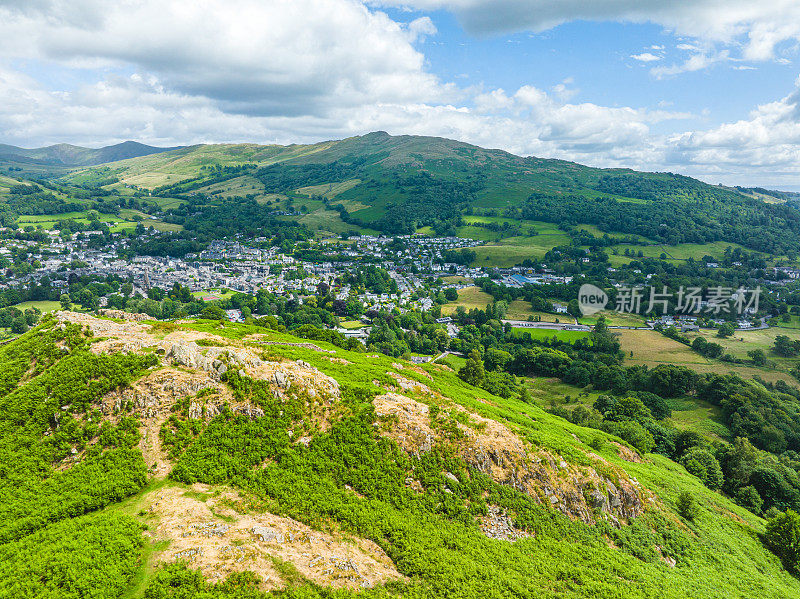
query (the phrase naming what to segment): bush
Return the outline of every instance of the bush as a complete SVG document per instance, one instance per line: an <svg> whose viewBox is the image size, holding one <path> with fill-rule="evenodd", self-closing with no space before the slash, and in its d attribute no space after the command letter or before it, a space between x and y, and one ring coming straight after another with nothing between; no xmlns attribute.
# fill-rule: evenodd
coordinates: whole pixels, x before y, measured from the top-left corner
<svg viewBox="0 0 800 599"><path fill-rule="evenodd" d="M739 505L757 514L761 513L763 505L763 500L756 489L751 485L739 489L736 493L735 500Z"/></svg>
<svg viewBox="0 0 800 599"><path fill-rule="evenodd" d="M792 510L787 510L786 512L771 519L767 523L764 538L766 546L782 560L786 568L797 572L800 565L800 515Z"/></svg>
<svg viewBox="0 0 800 599"><path fill-rule="evenodd" d="M619 437L634 447L642 454L651 452L655 446L655 442L652 435L646 430L642 424L633 421L617 422L604 421L602 424L602 430Z"/></svg>
<svg viewBox="0 0 800 599"><path fill-rule="evenodd" d="M682 491L679 496L676 505L677 513L683 518L690 521L694 521L699 514L699 506L694 496L690 493L686 491Z"/></svg>
<svg viewBox="0 0 800 599"><path fill-rule="evenodd" d="M710 489L715 490L720 489L724 481L724 477L719 463L713 455L707 450L700 447L694 447L685 453L681 458L680 463L692 474L697 477Z"/></svg>

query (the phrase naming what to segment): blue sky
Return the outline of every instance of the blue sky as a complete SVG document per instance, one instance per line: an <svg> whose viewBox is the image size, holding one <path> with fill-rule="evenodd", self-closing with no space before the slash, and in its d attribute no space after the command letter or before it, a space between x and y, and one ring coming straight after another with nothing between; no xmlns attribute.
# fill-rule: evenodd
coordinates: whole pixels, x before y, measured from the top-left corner
<svg viewBox="0 0 800 599"><path fill-rule="evenodd" d="M444 80L457 80L490 88L516 89L524 85L533 85L547 91L569 79L568 88L575 90L572 102L592 102L608 106L663 107L697 116L683 122L695 125L719 124L745 117L753 107L787 95L794 89L798 74L797 51L785 43L778 53L788 61L724 63L699 71L659 78L650 73L656 65L678 63L686 59L688 51L676 49L679 44L692 44L693 40L675 35L654 24L574 21L537 34L529 32L475 36L464 31L453 14L441 10L410 15L406 11L394 10L389 13L399 20L428 14L439 32L423 42L422 46L431 70ZM631 57L646 53L662 57L659 61L642 62Z"/></svg>
<svg viewBox="0 0 800 599"><path fill-rule="evenodd" d="M563 158L588 164L681 172L712 182L800 189L800 103L798 53L800 42L800 3L795 0L671 0L307 0L145 0L111 3L100 0L0 0L0 142L30 147L61 142L98 146L130 139L165 145L216 142L300 143L362 134L373 130L443 136L526 155Z"/></svg>

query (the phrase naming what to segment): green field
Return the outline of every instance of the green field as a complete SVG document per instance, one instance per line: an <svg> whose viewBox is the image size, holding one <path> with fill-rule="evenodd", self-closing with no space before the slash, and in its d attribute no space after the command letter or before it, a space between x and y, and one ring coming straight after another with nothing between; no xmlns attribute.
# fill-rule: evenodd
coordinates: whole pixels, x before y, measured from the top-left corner
<svg viewBox="0 0 800 599"><path fill-rule="evenodd" d="M59 301L40 300L42 301L29 301L14 305L13 307L23 311L27 309L34 308L40 310L43 314L62 309Z"/></svg>
<svg viewBox="0 0 800 599"><path fill-rule="evenodd" d="M530 334L531 338L536 340L549 339L554 337L561 341L572 343L578 340L589 336L591 332L585 331L557 330L522 327L512 328L512 335L523 338L526 334Z"/></svg>
<svg viewBox="0 0 800 599"><path fill-rule="evenodd" d="M143 226L152 227L160 231L179 231L183 229L181 225L163 222L137 210L129 209L121 209L119 216L111 214L99 214L99 220L108 224L111 232L134 229L139 221L133 219L134 214L139 216ZM71 212L52 215L23 215L19 217L18 222L19 226L31 225L48 229L53 229L60 220L72 220L86 224L90 222L87 211L81 212Z"/></svg>
<svg viewBox="0 0 800 599"><path fill-rule="evenodd" d="M488 243L474 248L476 256L473 266L506 268L520 264L525 260L541 260L546 252L557 246L568 244L570 240L569 236L563 232L555 234L542 234L531 237L513 237L497 242Z"/></svg>
<svg viewBox="0 0 800 599"><path fill-rule="evenodd" d="M450 302L442 306L442 314L447 315L452 314L459 306L463 306L468 311L475 308L483 310L486 306L494 301L492 296L482 291L477 286L471 286L458 291L458 299L454 302Z"/></svg>
<svg viewBox="0 0 800 599"><path fill-rule="evenodd" d="M605 316L608 326L629 327L627 326L638 327L647 327L646 323L643 317L629 313L619 312L612 310L605 310L589 316L583 316L578 318L578 323L593 326L600 316Z"/></svg>
<svg viewBox="0 0 800 599"><path fill-rule="evenodd" d="M797 384L785 366L780 368L773 365L765 367L756 367L752 365L727 363L716 359L709 359L694 351L688 346L669 338L654 330L623 330L615 331L619 336L626 363L631 365L642 364L652 367L662 364L673 364L685 366L698 372L710 372L722 374L734 373L745 379L749 379L756 375L768 381L782 380L793 385ZM710 341L718 342L733 354L746 357L746 352L752 349L767 347L770 331L773 336L781 333L770 330L745 333L737 331L734 337L727 340L716 338L713 332L704 331L700 333ZM768 359L781 363L768 354ZM745 341L740 340L744 335Z"/></svg>
<svg viewBox="0 0 800 599"><path fill-rule="evenodd" d="M644 257L659 258L664 253L668 262L676 264L691 258L700 262L704 256L711 256L717 260L721 259L727 248L736 249L734 248L747 249L738 244L718 241L705 244L651 245L635 245L619 244L606 249L609 259L609 263L613 266L623 265L637 259L636 255L641 251ZM630 250L631 256L624 256L625 249Z"/></svg>

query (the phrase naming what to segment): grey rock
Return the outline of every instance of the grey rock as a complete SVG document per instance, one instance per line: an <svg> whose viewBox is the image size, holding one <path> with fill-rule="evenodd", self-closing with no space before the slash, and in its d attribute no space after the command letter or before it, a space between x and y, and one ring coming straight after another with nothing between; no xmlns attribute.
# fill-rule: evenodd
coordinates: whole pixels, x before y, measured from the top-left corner
<svg viewBox="0 0 800 599"><path fill-rule="evenodd" d="M459 483L460 482L458 478L455 475L448 471L444 473L444 477L448 480L455 483Z"/></svg>

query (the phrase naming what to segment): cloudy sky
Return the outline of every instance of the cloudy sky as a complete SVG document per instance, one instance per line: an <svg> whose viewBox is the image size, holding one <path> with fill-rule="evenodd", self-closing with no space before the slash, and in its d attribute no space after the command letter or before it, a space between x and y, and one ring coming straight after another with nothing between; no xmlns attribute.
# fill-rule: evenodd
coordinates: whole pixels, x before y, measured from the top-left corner
<svg viewBox="0 0 800 599"><path fill-rule="evenodd" d="M133 139L160 146L211 142L303 143L376 131L444 136L526 155L564 158L588 164L681 172L712 182L800 190L800 2L793 0L228 0L0 0L0 142L30 147L63 142L97 146Z"/></svg>

